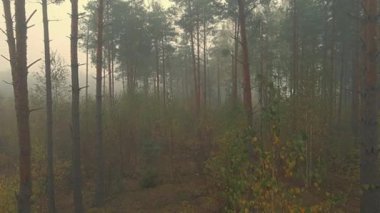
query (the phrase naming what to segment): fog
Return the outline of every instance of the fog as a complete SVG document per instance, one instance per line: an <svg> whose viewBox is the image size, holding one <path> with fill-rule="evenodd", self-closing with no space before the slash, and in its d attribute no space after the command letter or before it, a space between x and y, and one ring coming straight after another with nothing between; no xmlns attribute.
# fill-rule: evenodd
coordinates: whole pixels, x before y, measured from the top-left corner
<svg viewBox="0 0 380 213"><path fill-rule="evenodd" d="M0 96L0 212L121 212L205 212L380 212L379 164L378 91L378 27L372 18L379 15L378 0L256 0L78 0L46 0L40 1L2 0L0 7L5 9L0 25ZM49 32L44 29L43 14L48 14ZM36 14L23 26L34 10ZM49 34L50 43L44 42ZM6 10L9 2L12 10ZM77 51L70 48L78 45Z"/></svg>

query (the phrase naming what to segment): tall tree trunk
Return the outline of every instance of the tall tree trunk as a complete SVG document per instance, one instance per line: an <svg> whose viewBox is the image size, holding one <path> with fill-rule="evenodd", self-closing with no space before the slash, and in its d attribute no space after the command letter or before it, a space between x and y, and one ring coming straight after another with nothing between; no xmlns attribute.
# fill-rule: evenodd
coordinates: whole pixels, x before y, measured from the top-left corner
<svg viewBox="0 0 380 213"><path fill-rule="evenodd" d="M378 141L377 108L377 87L376 60L378 52L376 38L377 40L377 18L378 14L377 9L377 0L362 0L362 4L364 8L365 21L362 26L364 46L363 47L363 69L364 75L362 116L361 141L361 154L360 179L363 192L362 191L361 204L361 212L380 212L380 199L379 174L378 170L379 166L378 161L379 145Z"/></svg>
<svg viewBox="0 0 380 213"><path fill-rule="evenodd" d="M158 41L159 40L155 39L155 44L154 42L155 50L156 67L156 89L158 101L160 98L160 79L159 74L160 76L159 69L159 56Z"/></svg>
<svg viewBox="0 0 380 213"><path fill-rule="evenodd" d="M48 205L48 212L52 213L56 212L55 203L54 181L53 160L53 108L52 95L51 72L51 66L50 45L49 30L48 11L47 0L42 0L43 19L44 35L44 41L45 63L45 67L46 89L46 127L46 131L47 136L46 140L47 146L47 183Z"/></svg>
<svg viewBox="0 0 380 213"><path fill-rule="evenodd" d="M190 32L191 49L192 55L192 62L193 72L194 84L194 88L195 106L196 114L199 114L200 112L200 99L198 83L196 60L195 51L194 37L193 32Z"/></svg>
<svg viewBox="0 0 380 213"><path fill-rule="evenodd" d="M263 37L264 29L264 22L261 20L260 19L258 26L259 24L260 43L260 60L259 79L259 100L260 108L263 109L264 109L264 89L265 85L264 68L265 61L264 54L264 35ZM262 123L260 123L260 128L262 127Z"/></svg>
<svg viewBox="0 0 380 213"><path fill-rule="evenodd" d="M297 94L298 90L299 66L299 52L298 33L298 15L297 0L293 0L293 12L292 16L293 20L293 39L292 43L293 47L292 46L293 58L292 56L293 64L293 94Z"/></svg>
<svg viewBox="0 0 380 213"><path fill-rule="evenodd" d="M70 36L71 44L71 58L72 98L72 125L71 129L72 133L72 164L73 186L73 190L74 208L76 213L80 213L84 212L84 209L82 199L82 185L81 162L81 157L80 134L80 98L79 77L78 70L79 66L78 61L78 0L71 0L71 38Z"/></svg>
<svg viewBox="0 0 380 213"><path fill-rule="evenodd" d="M112 84L112 101L114 101L115 93L115 79L114 74L115 70L114 65L115 59L114 46L114 42L112 37L111 46L111 72L112 76L111 74Z"/></svg>
<svg viewBox="0 0 380 213"><path fill-rule="evenodd" d="M221 104L221 93L220 78L220 60L218 56L217 61L217 102L219 107Z"/></svg>
<svg viewBox="0 0 380 213"><path fill-rule="evenodd" d="M240 26L239 22L239 18L236 18L235 22L234 23L234 53L232 57L232 101L235 106L238 100L238 81L237 74L238 64L239 40L239 30Z"/></svg>
<svg viewBox="0 0 380 213"><path fill-rule="evenodd" d="M203 86L204 106L206 109L207 103L207 24L205 16L203 22L203 36L204 40L203 45L203 60L204 82L203 80L204 85ZM207 9L203 8L204 12L204 16L207 15L206 14L205 10Z"/></svg>
<svg viewBox="0 0 380 213"><path fill-rule="evenodd" d="M109 39L108 37L107 46L107 59L108 65L107 63L108 72L108 76L109 76L108 80L108 84L109 92L108 90L109 96L109 104L112 104L113 102L113 92L112 85L113 81L112 70L112 35L111 20L110 16L111 12L111 2L112 1L108 0L106 2L106 19L108 27L106 30L109 32L111 37Z"/></svg>
<svg viewBox="0 0 380 213"><path fill-rule="evenodd" d="M97 45L96 68L96 137L96 151L97 155L96 159L97 163L96 182L94 205L98 207L103 205L104 201L105 186L104 185L104 157L103 144L102 107L102 76L103 54L102 56L103 50L103 27L104 5L104 0L98 0L98 8L97 31Z"/></svg>
<svg viewBox="0 0 380 213"><path fill-rule="evenodd" d="M331 18L332 30L331 34L330 53L330 65L331 69L329 75L329 108L328 112L329 122L330 126L332 126L334 119L332 119L336 116L334 114L334 110L336 103L336 90L335 86L336 82L335 78L336 60L335 58L336 50L336 8L335 10L336 5L335 1L332 1L331 10L332 20Z"/></svg>
<svg viewBox="0 0 380 213"><path fill-rule="evenodd" d="M196 57L195 52L195 44L194 28L193 23L190 27L190 33L189 31L190 36L190 40L192 59L193 74L194 82L194 88L195 108L196 114L199 115L200 113L200 98L199 83L198 78L199 80L199 75L197 69ZM191 0L188 0L189 14L191 18L193 18L193 14Z"/></svg>
<svg viewBox="0 0 380 213"><path fill-rule="evenodd" d="M31 151L29 117L30 112L29 109L28 93L27 76L28 72L27 63L27 26L25 14L25 0L21 0L15 1L16 38L14 37L13 28L13 23L10 2L9 0L3 0L4 18L5 16L10 65L11 68L15 101L15 106L17 121L17 128L19 147L19 177L20 181L19 188L19 193L17 194L18 212L23 213L29 213L31 210L31 203L30 199L32 191L31 170Z"/></svg>
<svg viewBox="0 0 380 213"><path fill-rule="evenodd" d="M246 31L246 27L245 0L238 0L239 12L240 31L241 37L241 42L243 58L243 100L248 122L248 125L251 126L252 124L253 119L252 114L252 102L251 89L250 74L249 61L248 44Z"/></svg>
<svg viewBox="0 0 380 213"><path fill-rule="evenodd" d="M27 26L25 14L25 0L17 0L15 3L16 36L16 73L17 78L14 82L14 89L15 103L20 151L19 156L20 168L20 186L18 198L18 204L19 212L30 212L31 202L30 203L31 191L31 151L30 134L29 117L30 113L29 109L27 77L28 73L27 62Z"/></svg>
<svg viewBox="0 0 380 213"><path fill-rule="evenodd" d="M360 106L360 96L361 74L361 60L360 42L361 42L359 29L360 29L361 22L358 19L355 24L358 31L355 35L355 39L353 41L355 45L355 47L353 57L353 61L352 82L352 117L351 121L352 125L352 129L355 136L358 136L359 131L360 115L359 104ZM361 5L359 1L358 0L355 6L356 15L359 17L360 13L360 9Z"/></svg>
<svg viewBox="0 0 380 213"><path fill-rule="evenodd" d="M108 65L107 63L108 73L108 86L109 100L111 104L112 102L112 71L111 62L112 64L111 59L111 49L110 44L108 41L107 52L107 61Z"/></svg>
<svg viewBox="0 0 380 213"><path fill-rule="evenodd" d="M88 101L88 89L89 85L88 84L89 80L88 76L89 72L89 23L87 23L86 41L86 85L85 92L86 108L86 113L87 115ZM87 118L86 119L87 121Z"/></svg>
<svg viewBox="0 0 380 213"><path fill-rule="evenodd" d="M291 93L293 97L292 98L291 106L292 114L292 126L293 132L297 132L298 127L298 123L296 114L298 105L298 92L299 70L299 55L298 22L298 11L297 0L293 0L292 3L292 20L293 24L292 29L292 40L292 62L291 83Z"/></svg>
<svg viewBox="0 0 380 213"><path fill-rule="evenodd" d="M201 78L200 71L201 67L200 60L200 28L199 11L199 5L197 5L196 14L197 12L196 23L196 33L197 51L197 70L196 68L197 76L197 98L199 102L199 110L201 110L201 105L200 107L201 101Z"/></svg>
<svg viewBox="0 0 380 213"><path fill-rule="evenodd" d="M102 80L103 85L103 89L102 90L103 96L106 96L106 69L103 69L103 74L102 78L103 82Z"/></svg>
<svg viewBox="0 0 380 213"><path fill-rule="evenodd" d="M339 96L337 113L338 115L337 122L338 126L341 126L342 120L342 110L344 99L343 101L345 91L344 82L345 78L345 74L344 72L346 67L345 66L345 59L344 55L346 47L345 49L345 45L347 44L344 43L342 48L341 57L341 64L340 62L341 68L340 72L339 87Z"/></svg>
<svg viewBox="0 0 380 213"><path fill-rule="evenodd" d="M166 63L165 56L166 58L165 47L165 34L162 38L162 73L163 89L163 100L164 108L166 105L166 100L167 96L166 87Z"/></svg>
<svg viewBox="0 0 380 213"><path fill-rule="evenodd" d="M126 88L125 83L125 77L126 73L125 75L126 71L124 70L121 71L122 86L123 93L125 93Z"/></svg>

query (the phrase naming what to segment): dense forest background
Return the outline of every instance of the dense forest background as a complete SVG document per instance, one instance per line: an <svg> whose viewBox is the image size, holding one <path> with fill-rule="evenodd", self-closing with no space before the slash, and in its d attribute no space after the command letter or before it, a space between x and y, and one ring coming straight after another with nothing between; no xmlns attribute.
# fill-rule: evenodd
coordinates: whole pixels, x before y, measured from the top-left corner
<svg viewBox="0 0 380 213"><path fill-rule="evenodd" d="M26 46L28 24L33 15L25 15L25 0L2 0L6 27L2 30L8 39L1 44L8 45L9 55L3 55L4 60L10 63L12 80L2 82L13 88L14 96L8 98L5 91L0 91L0 212L300 212L380 212L380 192L378 171L377 80L378 0L176 0L163 4L159 1L121 0L89 0L83 13L78 12L78 0L71 0L70 62L65 60L60 53L50 48L49 25L49 5L63 2L42 0L39 13L43 13L44 60L27 60L27 52L34 52ZM78 51L86 54L85 61L78 61ZM28 73L28 69L38 67L38 72ZM28 85L28 77L35 79ZM88 84L95 79L95 85Z"/></svg>

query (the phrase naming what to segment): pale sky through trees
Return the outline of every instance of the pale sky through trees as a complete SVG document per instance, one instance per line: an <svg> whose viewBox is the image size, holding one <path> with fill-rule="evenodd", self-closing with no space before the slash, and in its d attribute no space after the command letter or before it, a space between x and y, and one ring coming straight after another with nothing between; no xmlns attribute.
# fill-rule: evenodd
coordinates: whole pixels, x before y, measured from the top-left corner
<svg viewBox="0 0 380 213"><path fill-rule="evenodd" d="M49 4L48 8L50 23L51 52L56 51L59 56L63 57L64 61L68 67L70 64L70 42L69 38L70 34L70 15L71 5L70 0L66 0L59 5ZM43 59L44 55L42 13L41 4L39 0L26 0L26 6L27 18L34 10L38 10L30 21L28 26L34 26L28 29L28 64L40 58ZM0 59L0 91L9 90L8 85L3 85L3 81L11 82L11 78L9 62L2 57ZM7 58L9 57L8 48L6 40L6 35L0 32L0 54ZM38 63L29 69L29 77L32 81L33 76L33 72L39 71L44 62L42 60ZM0 28L5 31L5 22L3 16L3 5L0 3L0 12L1 16L0 23ZM84 64L86 59L84 51L80 47L78 55L80 64ZM89 0L79 0L80 13L84 11L84 7ZM80 72L80 77L84 75L85 71L85 66L80 66L79 70ZM156 0L165 6L169 5L169 0ZM95 68L92 64L90 67L90 72L94 72ZM13 13L14 5L14 0L11 3ZM84 83L84 79L80 79L82 85ZM90 76L90 86L93 80Z"/></svg>
<svg viewBox="0 0 380 213"><path fill-rule="evenodd" d="M69 64L70 54L70 42L69 38L70 32L70 13L71 5L69 0L65 0L62 4L57 5L51 4L49 6L49 20L57 20L50 22L51 51L57 51L58 54L64 58L66 64ZM29 26L34 25L34 26L28 29L28 61L31 62L43 57L43 32L41 6L40 1L27 0L27 18L35 9L37 12L30 21ZM5 35L1 33L0 36L0 54L8 58L8 48ZM0 72L9 71L9 62L2 58L0 60ZM1 19L0 24L1 29L5 30L2 3L0 6ZM81 64L85 63L85 55L82 49L79 53L79 60ZM83 6L90 0L79 0L80 8L80 12L84 12ZM157 0L164 5L169 5L168 0ZM39 64L32 67L31 72L36 69L40 69L41 64ZM84 69L84 65L79 70L81 71ZM12 11L14 6L14 2L12 2Z"/></svg>

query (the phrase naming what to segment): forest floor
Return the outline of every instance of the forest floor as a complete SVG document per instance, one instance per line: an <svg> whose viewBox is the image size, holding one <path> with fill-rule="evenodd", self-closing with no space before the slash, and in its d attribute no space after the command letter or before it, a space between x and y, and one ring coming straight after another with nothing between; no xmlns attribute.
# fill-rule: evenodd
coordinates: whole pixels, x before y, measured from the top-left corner
<svg viewBox="0 0 380 213"><path fill-rule="evenodd" d="M126 180L125 183L126 190L107 199L105 206L102 208L92 208L87 212L98 213L121 213L128 212L139 213L172 212L194 212L205 213L220 212L220 208L218 203L214 197L209 195L207 184L202 177L199 177L174 183L164 183L151 188L141 188L138 180ZM71 195L65 203L58 201L62 206L59 212L73 212L73 207L70 201Z"/></svg>
<svg viewBox="0 0 380 213"><path fill-rule="evenodd" d="M195 177L175 183L167 183L161 184L153 188L144 189L140 187L138 181L134 180L127 180L127 186L128 190L115 197L115 198L108 201L104 210L99 212L139 212L143 213L160 212L218 212L218 205L214 198L209 197L207 185L202 177L194 178Z"/></svg>
<svg viewBox="0 0 380 213"><path fill-rule="evenodd" d="M103 208L91 208L86 212L95 213L119 213L130 212L137 213L184 212L209 213L222 211L216 194L212 192L210 185L207 180L207 175L202 172L205 163L199 163L199 146L186 142L175 147L171 160L168 153L163 153L164 158L160 160L164 162L160 167L167 167L171 164L169 169L158 168L164 172L159 175L157 185L147 188L141 186L141 177L129 177L122 180L121 188L120 192L108 196ZM73 212L73 207L70 194L66 194L67 199L58 201L60 212ZM84 193L84 198L86 209L91 205L90 196ZM86 188L93 188L93 186L86 186Z"/></svg>

